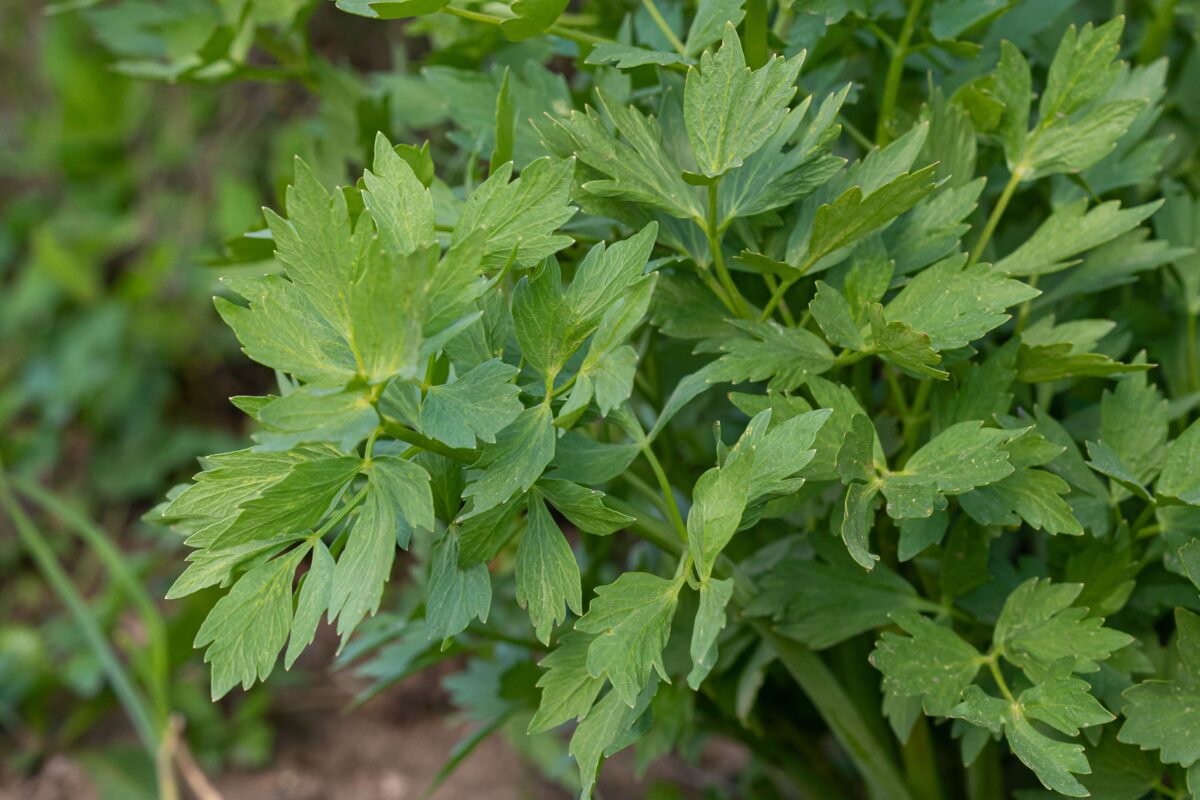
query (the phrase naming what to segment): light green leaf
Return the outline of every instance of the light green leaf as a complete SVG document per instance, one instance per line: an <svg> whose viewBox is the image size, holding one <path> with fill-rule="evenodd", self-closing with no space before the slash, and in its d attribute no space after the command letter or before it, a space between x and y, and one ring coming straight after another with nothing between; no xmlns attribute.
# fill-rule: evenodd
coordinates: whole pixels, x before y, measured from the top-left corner
<svg viewBox="0 0 1200 800"><path fill-rule="evenodd" d="M331 442L344 452L352 450L379 425L379 417L366 394L360 391L326 391L313 387L305 386L286 395L270 400L258 411L258 419L268 430L257 434L256 439L265 447L280 450L292 448L301 443L316 442Z"/></svg>
<svg viewBox="0 0 1200 800"><path fill-rule="evenodd" d="M373 459L368 472L368 492L357 520L349 532L345 548L337 562L329 604L331 620L336 618L338 630L344 644L363 618L376 612L381 601L384 587L389 578L397 546L407 547L413 526L432 531L435 524L429 474L418 465L397 456L381 456Z"/></svg>
<svg viewBox="0 0 1200 800"><path fill-rule="evenodd" d="M734 583L732 579L708 578L702 581L699 591L700 600L692 635L690 649L693 666L687 678L688 685L696 691L715 665L718 656L717 639L726 622L726 614L725 609L733 593Z"/></svg>
<svg viewBox="0 0 1200 800"><path fill-rule="evenodd" d="M819 280L815 283L816 291L809 308L825 336L832 344L856 350L866 350L866 344L844 295L836 289Z"/></svg>
<svg viewBox="0 0 1200 800"><path fill-rule="evenodd" d="M1196 469L1200 461L1200 419L1190 425L1167 449L1163 468L1156 484L1156 493L1161 497L1172 498L1188 504L1200 506L1200 469Z"/></svg>
<svg viewBox="0 0 1200 800"><path fill-rule="evenodd" d="M803 59L801 55L791 59L772 58L758 70L752 71L748 68L733 24L726 23L721 47L716 53L704 52L698 68L689 68L684 95L684 116L693 155L700 172L707 177L716 178L739 166L762 146L781 124L788 112L788 104L796 92L795 82Z"/></svg>
<svg viewBox="0 0 1200 800"><path fill-rule="evenodd" d="M586 191L603 197L624 199L662 210L674 217L703 221L706 215L695 190L684 182L681 176L682 169L664 149L662 131L656 119L644 117L638 110L623 105L601 88L597 88L598 103L620 135L620 140L611 134L595 110L575 111L566 119L554 121L574 143L574 150L580 162L604 175L605 179L588 181L582 186Z"/></svg>
<svg viewBox="0 0 1200 800"><path fill-rule="evenodd" d="M548 645L552 630L567 618L564 605L577 615L582 614L582 593L579 568L570 546L554 521L541 498L534 494L529 498L526 528L518 547L516 569L516 598L519 605L527 609L539 640Z"/></svg>
<svg viewBox="0 0 1200 800"><path fill-rule="evenodd" d="M242 576L228 593L215 604L197 633L194 643L196 648L208 646L204 660L212 665L212 698L215 702L239 683L247 690L258 680L268 678L287 639L292 619L292 584L294 572L307 548L298 548L291 553L255 567Z"/></svg>
<svg viewBox="0 0 1200 800"><path fill-rule="evenodd" d="M508 40L515 42L524 41L540 34L553 24L567 7L568 0L515 0L510 9L516 17L503 20L500 24L501 31Z"/></svg>
<svg viewBox="0 0 1200 800"><path fill-rule="evenodd" d="M887 320L903 322L928 335L933 350L940 351L964 347L1011 318L1004 310L1035 297L1039 291L1023 283L1005 277L984 264L966 265L966 255L959 255L944 260L918 273L884 309Z"/></svg>
<svg viewBox="0 0 1200 800"><path fill-rule="evenodd" d="M577 632L571 632L561 637L559 645L538 663L546 671L538 680L536 686L542 690L541 700L537 710L529 724L528 732L532 734L552 729L568 721L583 719L589 712L604 683L603 678L593 677L587 667L587 653L593 637Z"/></svg>
<svg viewBox="0 0 1200 800"><path fill-rule="evenodd" d="M1023 432L983 427L981 421L968 421L951 426L920 448L906 463L901 474L916 477L935 486L941 494L960 494L976 487L996 482L1013 473L1013 466L1008 462L1009 455L1002 445Z"/></svg>
<svg viewBox="0 0 1200 800"><path fill-rule="evenodd" d="M696 55L712 44L721 39L727 24L737 27L742 21L745 15L743 8L744 0L701 0L698 4L684 43L686 52L690 55Z"/></svg>
<svg viewBox="0 0 1200 800"><path fill-rule="evenodd" d="M326 320L300 287L277 274L258 278L225 279L224 283L251 303L247 308L220 297L214 300L218 313L234 332L248 357L264 365L294 376L307 383L323 386L342 386L355 377L358 370L354 356L341 333Z"/></svg>
<svg viewBox="0 0 1200 800"><path fill-rule="evenodd" d="M1125 703L1121 711L1125 719L1117 738L1123 742L1159 751L1159 759L1166 764L1178 764L1186 768L1200 762L1200 681L1195 680L1200 665L1185 656L1200 653L1200 622L1193 613L1183 609L1176 609L1177 646L1186 667L1171 680L1147 680L1128 689L1123 693Z"/></svg>
<svg viewBox="0 0 1200 800"><path fill-rule="evenodd" d="M1072 265L1072 257L1110 241L1135 228L1162 206L1162 201L1156 201L1122 210L1118 201L1107 201L1088 210L1088 199L1083 198L1056 208L1021 246L997 263L995 269L998 273L1017 276L1041 275L1062 270Z"/></svg>
<svg viewBox="0 0 1200 800"><path fill-rule="evenodd" d="M475 467L484 471L463 490L463 498L474 501L467 517L476 515L510 499L514 494L528 490L540 476L554 456L555 438L550 406L544 403L525 410L507 427L498 433L495 443L485 447Z"/></svg>
<svg viewBox="0 0 1200 800"><path fill-rule="evenodd" d="M1113 720L1115 716L1105 709L1091 694L1091 687L1086 681L1076 678L1054 678L1027 689L1020 694L1019 701L1027 717L1044 723L1069 736L1077 736L1082 728L1104 724Z"/></svg>
<svg viewBox="0 0 1200 800"><path fill-rule="evenodd" d="M290 669L300 654L312 642L322 615L329 609L335 567L334 560L325 544L319 540L313 544L310 566L299 592L295 613L291 626L291 633L284 659L285 669Z"/></svg>
<svg viewBox="0 0 1200 800"><path fill-rule="evenodd" d="M936 167L931 165L915 172L903 174L864 197L863 189L854 185L831 203L817 209L811 231L804 263L812 266L823 258L855 242L909 210L937 187L932 178Z"/></svg>
<svg viewBox="0 0 1200 800"><path fill-rule="evenodd" d="M583 531L596 535L608 535L625 528L634 522L634 518L610 509L603 503L604 493L569 481L548 478L539 481L538 488L565 518Z"/></svg>
<svg viewBox="0 0 1200 800"><path fill-rule="evenodd" d="M453 448L474 448L477 440L490 444L496 442L496 434L515 420L524 409L519 400L520 389L513 381L518 369L493 358L473 368L451 383L428 387L420 411L420 427L425 434Z"/></svg>
<svg viewBox="0 0 1200 800"><path fill-rule="evenodd" d="M324 458L296 463L284 478L242 504L238 515L210 540L196 543L215 549L222 549L245 543L267 539L283 534L306 532L318 523L361 468L362 462L358 457L345 456Z"/></svg>
<svg viewBox="0 0 1200 800"><path fill-rule="evenodd" d="M362 193L363 201L374 222L385 250L395 254L410 253L435 242L433 198L406 161L398 155L382 133L378 133L375 138L373 168L363 173L365 189Z"/></svg>
<svg viewBox="0 0 1200 800"><path fill-rule="evenodd" d="M818 336L802 328L785 328L773 322L760 323L737 320L736 324L745 335L726 338L715 346L724 354L707 375L708 382L769 381L768 386L776 391L790 391L807 382L809 377L827 372L833 366L834 358L827 345Z"/></svg>
<svg viewBox="0 0 1200 800"><path fill-rule="evenodd" d="M669 681L662 658L662 651L667 642L683 579L670 580L643 572L628 572L621 575L614 583L598 587L586 615L576 623L576 630L596 635L588 650L588 669L594 677L606 676L613 685L613 692L626 706L633 707L649 680L652 667L663 680Z"/></svg>
<svg viewBox="0 0 1200 800"><path fill-rule="evenodd" d="M656 51L617 42L600 42L593 47L585 59L585 63L595 65L611 64L619 69L633 69L641 66L652 65L668 66L693 63L691 59L674 52Z"/></svg>
<svg viewBox="0 0 1200 800"><path fill-rule="evenodd" d="M636 698L636 702L626 703L617 691L611 691L598 701L573 733L567 750L576 761L580 775L580 800L590 800L602 758L613 755L631 742L630 729L645 712L657 688L657 682L652 679L650 683Z"/></svg>
<svg viewBox="0 0 1200 800"><path fill-rule="evenodd" d="M486 623L491 603L491 587L487 564L477 563L465 569L458 567L459 536L451 527L433 547L426 605L426 620L429 639L446 641L460 633L476 618Z"/></svg>
<svg viewBox="0 0 1200 800"><path fill-rule="evenodd" d="M1033 528L1043 530L1052 535L1062 534L1083 535L1083 527L1073 514L1070 506L1062 496L1071 492L1068 483L1052 473L1037 469L1020 469L1010 476L992 485L978 488L959 497L959 501L965 511L975 520L986 525L1018 525L1023 520Z"/></svg>
<svg viewBox="0 0 1200 800"><path fill-rule="evenodd" d="M457 245L476 231L483 231L485 238L483 264L488 270L501 268L516 248L515 266L528 267L572 244L572 238L554 233L574 215L576 209L568 204L574 166L574 161L540 158L525 166L519 177L509 183L513 169L511 164L502 165L470 195L456 222L452 242Z"/></svg>

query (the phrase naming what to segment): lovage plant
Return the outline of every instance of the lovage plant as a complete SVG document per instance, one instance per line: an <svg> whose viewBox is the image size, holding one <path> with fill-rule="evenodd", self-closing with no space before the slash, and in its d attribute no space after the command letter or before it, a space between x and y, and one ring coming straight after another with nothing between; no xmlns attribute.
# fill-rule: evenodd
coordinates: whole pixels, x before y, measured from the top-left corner
<svg viewBox="0 0 1200 800"><path fill-rule="evenodd" d="M1200 309L1197 206L1186 180L1158 188L1171 140L1160 132L1168 62L1154 58L1171 38L1155 15L1137 21L1140 64L1120 60L1124 19L1071 21L1040 3L778 3L713 0L629 10L606 3L589 25L552 0L474 7L408 0L342 0L344 11L384 19L430 14L410 29L444 41L463 29L496 49L475 71L434 63L419 78L447 94L453 130L427 147L378 136L361 179L335 189L298 161L283 211L265 213L278 270L228 279L216 306L251 358L277 372L277 395L232 398L257 423L252 447L205 458L202 471L158 510L194 550L170 597L226 586L199 633L216 698L293 664L326 618L377 688L454 655L470 654L467 670L447 683L478 727L467 746L500 729L529 731L539 759L565 745L588 798L603 759L634 745L641 765L719 734L742 742L755 757L735 791L741 795L875 798L1002 797L1010 788L1117 799L1198 791L1200 751L1200 437L1195 319ZM543 54L562 76L512 53Z"/></svg>

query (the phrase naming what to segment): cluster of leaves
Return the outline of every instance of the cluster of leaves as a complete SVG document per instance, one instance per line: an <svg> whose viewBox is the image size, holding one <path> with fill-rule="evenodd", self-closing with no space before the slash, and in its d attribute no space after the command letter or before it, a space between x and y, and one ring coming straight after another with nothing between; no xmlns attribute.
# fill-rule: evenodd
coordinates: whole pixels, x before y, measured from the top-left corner
<svg viewBox="0 0 1200 800"><path fill-rule="evenodd" d="M282 653L287 667L327 618L378 687L465 650L474 660L449 686L480 724L471 742L513 722L553 748L570 725L577 786L588 797L603 759L635 743L641 764L670 751L689 752L706 732L743 739L766 765L768 785L793 783L812 796L847 796L863 780L878 797L999 796L1000 788L1039 785L1056 795L1135 798L1200 791L1200 426L1196 320L1200 310L1193 134L1173 141L1163 132L1186 116L1195 57L1174 68L1182 111L1163 117L1170 66L1157 56L1177 43L1173 3L1134 19L1138 65L1119 60L1125 19L1091 18L1086 7L948 1L931 4L707 2L596 11L614 17L611 38L585 26L559 2L519 0L501 14L425 0L338 3L355 15L387 19L426 15L412 30L449 37L443 23L498 35L494 64L517 52L571 55L571 84L538 65L473 72L429 65L420 79L452 98L450 148L394 144L381 134L360 179L335 190L299 161L281 214L253 237L275 248L278 271L229 279L216 305L248 356L278 373L278 394L232 401L257 423L253 447L209 457L155 514L194 549L170 597L226 586L196 638L213 672L213 697L267 677ZM809 745L831 734L844 758L803 764L779 740ZM399 548L412 566L391 613L364 623L381 608Z"/></svg>

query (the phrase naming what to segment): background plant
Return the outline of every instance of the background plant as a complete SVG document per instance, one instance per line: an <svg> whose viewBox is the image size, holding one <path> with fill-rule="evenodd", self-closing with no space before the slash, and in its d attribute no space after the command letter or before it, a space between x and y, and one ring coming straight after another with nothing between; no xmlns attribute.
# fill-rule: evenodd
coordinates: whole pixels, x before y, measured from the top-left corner
<svg viewBox="0 0 1200 800"><path fill-rule="evenodd" d="M1126 21L1106 6L972 3L609 5L462 6L404 2L341 3L345 12L384 19L426 14L402 29L436 45L420 74L354 76L327 63L302 34L308 8L289 16L255 5L196 24L201 48L154 47L92 12L128 72L201 80L295 80L328 111L354 85L355 123L312 138L278 215L230 248L230 261L276 249L280 271L243 270L217 305L250 357L278 371L277 395L233 399L257 423L254 448L205 458L202 473L155 512L195 549L169 596L228 585L200 630L217 697L292 663L326 615L378 688L463 651L472 661L449 687L479 726L463 750L492 732L530 730L529 754L549 766L564 740L551 730L574 720L567 748L586 796L604 757L634 745L642 764L717 732L743 741L758 757L740 792L844 796L861 782L876 797L998 796L1011 788L1073 796L1183 796L1200 749L1187 715L1194 692L1196 483L1197 317L1193 17L1185 4L1140 4ZM377 619L399 545L410 574ZM430 92L446 101L443 114L410 116ZM111 19L137 20L137 6L114 4ZM425 147L412 133L449 122Z"/></svg>

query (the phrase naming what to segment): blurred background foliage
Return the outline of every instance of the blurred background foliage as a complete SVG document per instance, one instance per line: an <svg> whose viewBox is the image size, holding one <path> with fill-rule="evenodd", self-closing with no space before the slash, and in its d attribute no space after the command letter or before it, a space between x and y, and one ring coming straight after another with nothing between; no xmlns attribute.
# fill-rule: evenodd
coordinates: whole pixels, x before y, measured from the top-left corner
<svg viewBox="0 0 1200 800"><path fill-rule="evenodd" d="M508 43L497 29L443 13L391 25L360 19L322 0L69 0L53 5L7 2L0 37L0 455L7 472L53 493L27 507L105 634L131 664L144 660L151 631L97 551L65 519L73 511L97 522L151 598L161 598L183 564L179 541L141 519L171 485L192 474L197 456L243 446L246 430L227 397L265 391L274 377L236 353L236 341L211 308L219 274L272 269L269 242L257 237L263 205L279 208L295 155L302 156L330 186L362 171L376 132L416 146L427 140L440 172L434 190L451 191L474 182L494 144L493 106L507 66L517 120L579 108L601 74L617 96L636 97L643 73L592 72L578 62L578 45L560 37ZM1023 2L940 0L914 39L897 127L904 130L920 110L927 72L949 93L991 68L998 41L1008 39L1047 64L1067 24L1128 14L1126 59L1147 69L1165 55L1165 90L1157 90L1127 153L1122 178L1095 174L1088 182L1057 179L1045 206L1076 193L1122 188L1133 201L1165 194L1168 206L1156 217L1157 234L1179 248L1196 247L1195 197L1200 191L1200 50L1197 46L1198 0L1031 0ZM112 742L128 743L128 736L95 736L121 724L117 701L105 681L104 666L29 557L6 517L0 521L0 774L35 773L50 755L104 745L104 756L83 762L119 798L146 790L146 765ZM271 684L215 706L208 701L207 671L190 644L212 597L201 594L156 609L163 616L166 667L153 680L166 688L166 707L184 716L187 741L205 770L268 764L275 734L270 718L272 686L304 677L280 673ZM882 44L905 14L901 0L792 0L776 30L784 52L809 51L800 86L813 95L853 81L845 118L864 129L873 118L889 56ZM1172 317L1131 302L1121 338L1147 344L1182 418L1200 397ZM634 0L582 0L567 12L579 30L635 30L643 42L661 36ZM381 688L416 670L419 658L400 639L366 668ZM1200 309L1200 297L1158 259L1138 288ZM469 708L511 666L496 658L493 671L448 682L451 696ZM394 619L382 615L346 661L395 636ZM514 146L519 163L543 153L536 130L522 122ZM563 774L556 752L531 739L528 754L552 773ZM839 146L851 157L863 152L852 129ZM682 3L664 2L667 20L682 18ZM1108 290L1104 302L1122 302L1127 286Z"/></svg>

